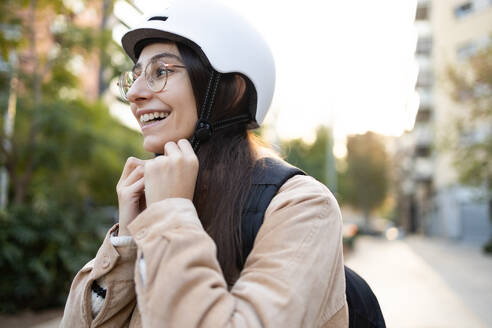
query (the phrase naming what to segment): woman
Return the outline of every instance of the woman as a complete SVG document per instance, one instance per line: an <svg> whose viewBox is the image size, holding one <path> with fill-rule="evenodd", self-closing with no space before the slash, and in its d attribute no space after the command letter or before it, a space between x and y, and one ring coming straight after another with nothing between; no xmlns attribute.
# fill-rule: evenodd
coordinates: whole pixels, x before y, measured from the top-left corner
<svg viewBox="0 0 492 328"><path fill-rule="evenodd" d="M260 126L272 100L275 74L272 55L261 37L242 17L220 4L204 0L181 0L161 14L152 16L122 38L123 48L136 64L131 73L123 73L120 83L122 94L130 103L131 110L142 127L144 149L162 156L145 161L131 157L126 163L117 186L119 206L119 224L110 229L94 260L85 265L73 280L61 326L128 327L346 327L348 323L341 238L341 218L337 202L326 188L310 176L296 175L285 182L270 203L250 254L246 257L241 246L241 218L257 161L269 154L256 143L248 129Z"/></svg>

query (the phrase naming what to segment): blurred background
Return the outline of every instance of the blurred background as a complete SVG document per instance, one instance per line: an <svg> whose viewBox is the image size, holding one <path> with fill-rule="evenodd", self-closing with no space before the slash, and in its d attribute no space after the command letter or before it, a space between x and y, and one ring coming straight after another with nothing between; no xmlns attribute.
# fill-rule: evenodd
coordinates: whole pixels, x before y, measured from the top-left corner
<svg viewBox="0 0 492 328"><path fill-rule="evenodd" d="M378 298L388 327L492 327L492 124L492 0L388 0L331 2L310 0L299 2L290 1L230 0L226 3L245 14L268 40L277 62L277 85L272 107L260 134L289 162L298 166L328 186L341 205L344 222L344 251L346 264L367 280ZM133 66L120 47L121 36L156 5L151 0L4 0L0 1L0 327L57 327L73 275L94 256L117 212L116 185L127 157L152 158L141 148L141 135L127 105L120 99L116 84L119 73Z"/></svg>

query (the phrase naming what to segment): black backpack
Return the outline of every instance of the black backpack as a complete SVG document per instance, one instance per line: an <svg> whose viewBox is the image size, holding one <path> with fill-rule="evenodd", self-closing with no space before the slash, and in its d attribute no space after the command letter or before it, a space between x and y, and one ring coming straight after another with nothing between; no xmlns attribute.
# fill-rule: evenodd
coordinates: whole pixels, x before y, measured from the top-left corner
<svg viewBox="0 0 492 328"><path fill-rule="evenodd" d="M263 222L264 214L270 202L280 188L287 180L296 175L306 175L303 171L295 167L291 166L280 160L272 158L263 158L257 162L254 169L253 184L247 199L241 222L243 247L243 256L241 265L243 266L246 258L252 249L256 235ZM357 273L345 266L346 290L346 295L349 312L349 327L366 328L378 328L385 327L385 322L378 302L376 297L367 283Z"/></svg>

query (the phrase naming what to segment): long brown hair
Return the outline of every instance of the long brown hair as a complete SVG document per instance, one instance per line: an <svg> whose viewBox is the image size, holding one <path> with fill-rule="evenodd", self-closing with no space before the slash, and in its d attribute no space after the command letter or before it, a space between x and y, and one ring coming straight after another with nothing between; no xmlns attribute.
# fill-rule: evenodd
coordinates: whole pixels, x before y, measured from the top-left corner
<svg viewBox="0 0 492 328"><path fill-rule="evenodd" d="M248 193L251 187L254 166L256 158L257 143L244 122L215 132L207 142L201 144L197 154L200 167L193 200L202 224L217 246L217 257L228 285L232 286L238 277L245 260L245 254L242 254L241 227L241 217ZM222 74L214 106L211 113L210 122L214 122L239 115L248 113L249 101L255 101L254 89L246 77L242 77L244 85L236 74ZM201 108L201 103L204 99L212 68L189 47L180 43L176 43L188 72L197 104L197 109Z"/></svg>

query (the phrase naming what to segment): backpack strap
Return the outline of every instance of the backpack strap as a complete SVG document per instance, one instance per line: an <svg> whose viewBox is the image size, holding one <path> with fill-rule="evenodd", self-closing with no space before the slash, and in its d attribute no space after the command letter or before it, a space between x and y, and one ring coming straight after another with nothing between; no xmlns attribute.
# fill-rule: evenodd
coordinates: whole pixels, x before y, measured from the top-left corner
<svg viewBox="0 0 492 328"><path fill-rule="evenodd" d="M253 182L244 207L241 223L242 250L243 252L241 259L241 270L244 265L246 259L253 247L254 242L257 233L263 223L264 215L268 206L280 187L289 179L296 175L306 175L303 171L278 159L272 158L262 158L256 162L253 174Z"/></svg>
<svg viewBox="0 0 492 328"><path fill-rule="evenodd" d="M279 159L271 158L264 158L257 161L254 170L253 183L248 196L241 221L241 234L243 246L240 267L242 271L246 259L253 247L254 241L264 219L264 215L269 204L280 188L287 180L296 175L307 175L303 171ZM386 327L383 315L376 297L365 280L352 270L345 266L346 294L349 312L349 328L382 328Z"/></svg>

